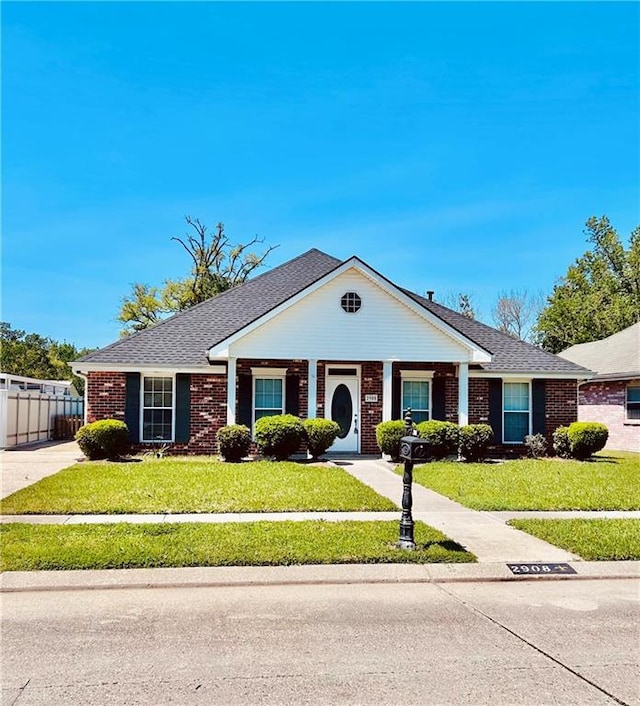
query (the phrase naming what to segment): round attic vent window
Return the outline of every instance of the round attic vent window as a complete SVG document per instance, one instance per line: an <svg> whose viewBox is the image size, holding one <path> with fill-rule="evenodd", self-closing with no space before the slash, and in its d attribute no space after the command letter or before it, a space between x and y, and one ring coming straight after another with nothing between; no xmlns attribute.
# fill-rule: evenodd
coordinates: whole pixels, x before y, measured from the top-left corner
<svg viewBox="0 0 640 706"><path fill-rule="evenodd" d="M362 302L360 297L357 293L353 292L346 292L341 299L341 306L344 311L348 313L355 313L359 311L362 305Z"/></svg>

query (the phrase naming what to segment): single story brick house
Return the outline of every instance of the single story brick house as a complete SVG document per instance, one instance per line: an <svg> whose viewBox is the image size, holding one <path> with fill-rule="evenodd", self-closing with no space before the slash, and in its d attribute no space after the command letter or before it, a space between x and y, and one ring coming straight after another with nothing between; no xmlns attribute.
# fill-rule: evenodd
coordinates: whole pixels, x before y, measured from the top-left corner
<svg viewBox="0 0 640 706"><path fill-rule="evenodd" d="M592 370L597 374L589 380L579 384L579 399L578 415L579 421L597 421L605 424L610 431L606 449L640 452L640 321L622 331L599 341L574 345L559 354L564 358Z"/></svg>
<svg viewBox="0 0 640 706"><path fill-rule="evenodd" d="M261 416L287 412L304 418L325 417L338 421L342 431L331 450L343 453L378 453L374 430L380 421L402 418L402 410L410 405L415 420L438 419L464 424L486 422L492 425L497 444L503 448L521 445L526 434L542 432L549 438L556 428L577 420L577 383L591 375L586 369L464 316L433 301L399 287L356 257L341 261L315 248L269 271L143 331L120 340L72 364L75 372L86 376L86 419L118 418L127 422L133 443L141 448L156 443L170 443L173 451L183 453L216 453L216 431L225 424L243 423L250 427Z"/></svg>

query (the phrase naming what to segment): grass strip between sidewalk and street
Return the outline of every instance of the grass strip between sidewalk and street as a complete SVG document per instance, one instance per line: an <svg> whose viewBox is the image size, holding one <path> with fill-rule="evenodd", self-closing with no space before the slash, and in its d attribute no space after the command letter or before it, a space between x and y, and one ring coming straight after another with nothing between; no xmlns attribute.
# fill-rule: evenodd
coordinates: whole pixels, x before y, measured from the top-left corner
<svg viewBox="0 0 640 706"><path fill-rule="evenodd" d="M511 526L573 553L588 561L603 561L640 560L640 519L516 519L507 522Z"/></svg>
<svg viewBox="0 0 640 706"><path fill-rule="evenodd" d="M202 524L198 523L63 525L35 525L15 523L1 525L2 550L0 556L0 569L4 571L59 570L207 566L249 566L352 563L454 563L475 562L475 556L437 530L417 521L415 525L416 552L395 548L398 537L398 522L263 521L251 523Z"/></svg>
<svg viewBox="0 0 640 706"><path fill-rule="evenodd" d="M604 452L588 461L565 460L553 458L512 460L501 462L469 463L446 461L428 463L414 468L414 481L470 508L478 510L640 510L640 454L616 452ZM395 472L402 474L402 465Z"/></svg>
<svg viewBox="0 0 640 706"><path fill-rule="evenodd" d="M345 471L335 466L304 463L259 461L240 463L224 463L208 457L191 458L170 458L137 462L84 462L65 469L15 493L0 502L0 514L128 514L323 511L387 511L399 509L394 503L378 494Z"/></svg>

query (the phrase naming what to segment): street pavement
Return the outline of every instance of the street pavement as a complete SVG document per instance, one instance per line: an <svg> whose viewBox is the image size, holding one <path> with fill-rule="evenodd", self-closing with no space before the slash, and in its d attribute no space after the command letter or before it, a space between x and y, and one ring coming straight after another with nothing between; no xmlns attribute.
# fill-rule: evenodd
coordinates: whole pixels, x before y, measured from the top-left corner
<svg viewBox="0 0 640 706"><path fill-rule="evenodd" d="M182 704L296 704L385 704L556 705L640 704L638 661L638 583L632 580L566 582L312 585L278 585L27 592L3 593L2 704L24 706L95 704Z"/></svg>

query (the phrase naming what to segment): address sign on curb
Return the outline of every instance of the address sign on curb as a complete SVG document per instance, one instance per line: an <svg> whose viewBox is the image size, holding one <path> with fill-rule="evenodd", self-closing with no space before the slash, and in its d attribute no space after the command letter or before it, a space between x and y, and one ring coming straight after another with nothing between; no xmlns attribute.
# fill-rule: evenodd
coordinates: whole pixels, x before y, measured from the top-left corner
<svg viewBox="0 0 640 706"><path fill-rule="evenodd" d="M539 575L562 574L576 574L576 570L567 563L520 563L512 564L506 564L513 574L520 575Z"/></svg>

